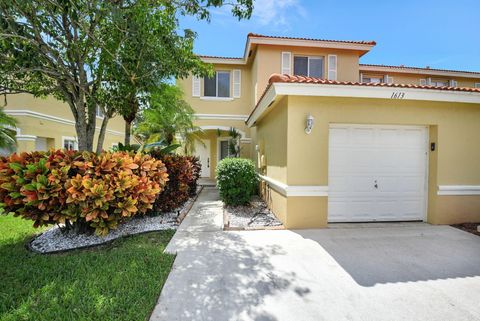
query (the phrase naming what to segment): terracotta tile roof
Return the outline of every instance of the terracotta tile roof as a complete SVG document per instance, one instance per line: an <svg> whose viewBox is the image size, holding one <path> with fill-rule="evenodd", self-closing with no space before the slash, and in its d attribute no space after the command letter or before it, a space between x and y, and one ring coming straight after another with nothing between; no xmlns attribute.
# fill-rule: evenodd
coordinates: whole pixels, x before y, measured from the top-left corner
<svg viewBox="0 0 480 321"><path fill-rule="evenodd" d="M430 71L450 72L454 72L467 73L480 75L480 72L474 71L453 70L447 69L427 68L420 67L406 66L398 65L400 66L392 65L372 64L359 64L360 68L363 66L368 67L375 67L386 68L397 69L418 70L423 70L427 71L432 70Z"/></svg>
<svg viewBox="0 0 480 321"><path fill-rule="evenodd" d="M325 79L302 76L297 76L276 74L272 74L269 79L269 84L276 83L294 83L317 84L344 85L358 86L375 87L382 87L405 88L423 89L436 90L459 91L466 92L471 92L480 93L480 88L462 87L452 87L446 86L442 87L430 86L426 86L411 84L401 84L371 83L349 82L334 81Z"/></svg>
<svg viewBox="0 0 480 321"><path fill-rule="evenodd" d="M334 40L320 39L310 38L294 37L274 36L270 36L252 33L248 33L248 37L264 38L275 39L297 40L318 41L327 42L346 43L355 44L376 45L376 41L358 41L338 40Z"/></svg>
<svg viewBox="0 0 480 321"><path fill-rule="evenodd" d="M399 84L371 83L349 82L343 82L311 77L301 76L295 76L284 74L272 74L269 79L269 83L258 100L254 108L246 121L247 123L270 88L275 83L290 83L313 84L342 85L360 86L371 87L381 87L404 88L435 90L456 91L478 93L480 93L480 88L462 87L445 87L425 86L410 84Z"/></svg>

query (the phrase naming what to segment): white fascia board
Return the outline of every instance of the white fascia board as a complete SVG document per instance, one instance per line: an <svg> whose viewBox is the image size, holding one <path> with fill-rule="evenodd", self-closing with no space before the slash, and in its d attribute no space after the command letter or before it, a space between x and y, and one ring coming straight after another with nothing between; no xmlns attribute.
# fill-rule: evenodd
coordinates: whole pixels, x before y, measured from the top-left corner
<svg viewBox="0 0 480 321"><path fill-rule="evenodd" d="M266 110L275 99L277 96L274 85L271 85L270 87L262 98L258 103L258 104L250 116L247 120L247 126L250 127L254 126L256 121L260 118L261 114L262 116Z"/></svg>
<svg viewBox="0 0 480 321"><path fill-rule="evenodd" d="M439 185L438 188L437 195L480 195L480 185Z"/></svg>
<svg viewBox="0 0 480 321"><path fill-rule="evenodd" d="M348 43L342 42L314 40L293 39L289 39L267 38L261 37L257 38L253 37L249 37L250 41L249 46L253 43L255 44L274 45L292 46L301 47L325 48L338 49L342 49L364 51L369 51L375 45L366 44ZM248 54L248 48L246 52Z"/></svg>
<svg viewBox="0 0 480 321"><path fill-rule="evenodd" d="M329 97L369 98L396 100L414 100L427 101L450 102L480 104L480 93L459 91L429 89L413 88L407 88L388 86L337 85L331 84L313 84L291 83L274 83L276 95L318 96ZM392 94L400 92L404 94L403 99L398 99L392 98Z"/></svg>
<svg viewBox="0 0 480 321"><path fill-rule="evenodd" d="M242 58L234 59L222 58L218 57L200 57L200 58L203 62L215 64L237 65L246 65L246 59Z"/></svg>
<svg viewBox="0 0 480 321"><path fill-rule="evenodd" d="M198 114L199 113L195 114L196 119L205 120L234 120L245 121L248 117L248 115L244 115L226 114Z"/></svg>
<svg viewBox="0 0 480 321"><path fill-rule="evenodd" d="M391 66L393 67L381 66L372 66L360 65L359 68L360 71L375 72L395 73L416 74L424 75L445 76L457 77L468 78L473 78L480 79L480 73L468 73L460 71L445 71L428 69L418 68L406 68Z"/></svg>
<svg viewBox="0 0 480 321"><path fill-rule="evenodd" d="M249 127L253 126L266 110L271 102L278 96L284 96L288 95L295 96L339 97L354 98L367 98L396 100L406 100L429 101L464 103L480 104L480 93L457 91L428 89L414 88L407 88L388 86L389 87L377 86L346 85L299 83L273 83L259 103L257 107L252 114L247 123ZM402 93L404 98L400 99L391 98L394 93Z"/></svg>

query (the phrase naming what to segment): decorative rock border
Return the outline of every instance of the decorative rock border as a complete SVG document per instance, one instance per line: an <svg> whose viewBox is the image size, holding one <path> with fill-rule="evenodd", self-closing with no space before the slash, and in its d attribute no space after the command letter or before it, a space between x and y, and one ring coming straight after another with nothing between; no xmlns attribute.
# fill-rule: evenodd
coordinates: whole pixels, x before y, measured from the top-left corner
<svg viewBox="0 0 480 321"><path fill-rule="evenodd" d="M190 210L198 196L204 187L199 186L196 195L192 197L180 208L171 212L165 213L160 216L151 217L147 216L133 219L120 225L117 230L112 230L107 236L103 237L92 235L68 233L62 233L58 227L54 227L36 236L26 244L27 249L35 253L42 254L51 254L68 252L75 250L91 248L109 244L118 239L146 233L171 229L176 229L183 220Z"/></svg>

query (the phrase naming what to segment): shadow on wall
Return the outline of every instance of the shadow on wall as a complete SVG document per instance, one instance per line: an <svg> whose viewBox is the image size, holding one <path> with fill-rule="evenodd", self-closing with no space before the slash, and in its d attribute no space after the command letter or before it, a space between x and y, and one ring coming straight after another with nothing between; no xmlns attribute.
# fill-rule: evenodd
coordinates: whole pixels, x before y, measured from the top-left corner
<svg viewBox="0 0 480 321"><path fill-rule="evenodd" d="M364 228L336 228L320 230L298 230L292 231L305 238L317 242L359 285L367 287L387 283L424 281L453 278L460 278L480 276L480 237L446 226L432 226L425 224L407 225L398 227Z"/></svg>

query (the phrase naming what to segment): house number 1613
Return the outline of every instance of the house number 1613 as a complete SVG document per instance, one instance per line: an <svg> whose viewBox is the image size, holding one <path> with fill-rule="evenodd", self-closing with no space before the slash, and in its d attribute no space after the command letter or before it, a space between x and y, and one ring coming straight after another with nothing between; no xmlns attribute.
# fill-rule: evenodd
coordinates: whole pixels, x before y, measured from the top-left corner
<svg viewBox="0 0 480 321"><path fill-rule="evenodd" d="M391 96L391 99L404 99L405 97L405 93L403 92L393 92Z"/></svg>

